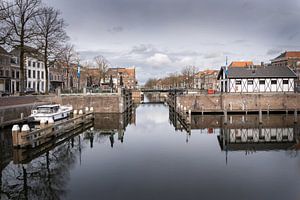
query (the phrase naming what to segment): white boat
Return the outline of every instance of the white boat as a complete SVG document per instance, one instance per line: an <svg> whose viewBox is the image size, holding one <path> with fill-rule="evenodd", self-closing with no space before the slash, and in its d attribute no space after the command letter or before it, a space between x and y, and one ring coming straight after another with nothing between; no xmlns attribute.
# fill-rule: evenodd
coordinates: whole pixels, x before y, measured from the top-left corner
<svg viewBox="0 0 300 200"><path fill-rule="evenodd" d="M63 119L69 116L73 109L73 107L71 106L62 106L58 104L52 104L48 105L45 105L37 106L36 109L32 109L30 117L35 121L40 121L42 120L47 121L51 120L55 121L58 120Z"/></svg>

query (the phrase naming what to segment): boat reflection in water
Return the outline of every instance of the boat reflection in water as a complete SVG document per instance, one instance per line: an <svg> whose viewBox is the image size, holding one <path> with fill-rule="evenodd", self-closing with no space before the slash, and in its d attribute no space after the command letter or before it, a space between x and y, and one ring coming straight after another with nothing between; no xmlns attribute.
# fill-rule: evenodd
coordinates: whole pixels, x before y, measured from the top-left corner
<svg viewBox="0 0 300 200"><path fill-rule="evenodd" d="M178 115L170 110L169 115L170 122L172 123L176 130L185 131L187 135L186 139L187 143L191 135L195 130L199 130L208 134L218 132L217 138L222 151L245 151L246 154L258 151L279 150L288 150L290 151L299 149L300 145L299 141L300 137L300 127L299 129L300 117L297 118L293 115L264 115L261 123L259 123L259 115L233 115L229 116L226 124L224 118L225 117L218 115L210 115L206 116L198 115L193 115L190 127L186 127L186 125L182 124L178 118ZM219 128L219 132L215 130ZM295 150L294 153L298 153Z"/></svg>
<svg viewBox="0 0 300 200"><path fill-rule="evenodd" d="M70 170L77 164L82 162L81 155L84 149L88 148L92 148L95 141L100 143L109 138L113 148L114 142L114 135L118 132L118 139L122 142L124 139L124 133L127 125L135 122L135 107L122 114L95 114L94 126L79 133L71 133L59 139L48 142L35 148L23 149L16 149L12 148L12 143L11 132L8 130L1 130L0 163L1 168L0 179L0 199L64 199L67 193L67 187L70 177Z"/></svg>

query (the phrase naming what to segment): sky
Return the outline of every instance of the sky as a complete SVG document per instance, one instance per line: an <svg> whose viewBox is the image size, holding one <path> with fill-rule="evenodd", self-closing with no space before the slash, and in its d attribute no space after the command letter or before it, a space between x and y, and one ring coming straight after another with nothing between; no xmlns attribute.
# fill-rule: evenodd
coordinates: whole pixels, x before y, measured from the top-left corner
<svg viewBox="0 0 300 200"><path fill-rule="evenodd" d="M60 10L64 19L68 25L67 32L70 37L70 42L74 44L76 49L80 54L82 61L91 60L98 55L102 55L110 62L113 67L135 67L139 83L143 84L149 78L159 78L175 72L180 73L185 66L191 65L196 66L199 70L212 69L218 69L226 63L226 56L229 62L237 60L251 60L255 63L268 62L284 51L293 50L300 50L300 0L162 0L44 0L44 3Z"/></svg>

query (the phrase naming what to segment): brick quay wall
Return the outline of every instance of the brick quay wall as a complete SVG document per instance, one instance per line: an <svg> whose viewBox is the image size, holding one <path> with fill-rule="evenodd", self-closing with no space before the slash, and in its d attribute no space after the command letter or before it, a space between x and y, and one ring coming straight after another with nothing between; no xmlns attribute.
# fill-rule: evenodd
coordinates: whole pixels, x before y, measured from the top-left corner
<svg viewBox="0 0 300 200"><path fill-rule="evenodd" d="M119 93L95 94L82 94L60 95L41 95L33 96L11 97L4 97L0 98L0 117L1 121L0 123L15 120L20 118L21 113L23 113L23 117L27 117L31 114L31 110L36 106L44 104L51 104L72 105L74 109L85 109L85 107L93 107L95 113L123 113L132 106L132 99L131 92L127 91L123 91Z"/></svg>
<svg viewBox="0 0 300 200"><path fill-rule="evenodd" d="M179 109L180 108L186 108L186 111L191 110L191 112L196 113L222 112L225 110L228 112L256 112L260 110L273 112L280 111L289 111L300 110L300 94L296 93L287 93L283 94L273 93L267 93L263 94L215 94L211 95L203 94L191 94L173 95L169 95L168 103L171 107Z"/></svg>

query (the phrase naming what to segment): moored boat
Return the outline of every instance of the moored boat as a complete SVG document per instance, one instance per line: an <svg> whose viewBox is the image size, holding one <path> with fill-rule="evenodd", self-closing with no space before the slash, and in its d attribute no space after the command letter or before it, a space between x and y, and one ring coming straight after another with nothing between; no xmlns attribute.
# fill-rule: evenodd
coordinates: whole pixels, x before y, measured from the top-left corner
<svg viewBox="0 0 300 200"><path fill-rule="evenodd" d="M57 104L48 104L50 105L45 105L37 106L35 109L31 110L31 113L30 118L35 121L39 121L38 122L42 120L47 121L52 120L54 121L63 119L69 116L73 109L73 107L68 105L64 106Z"/></svg>

